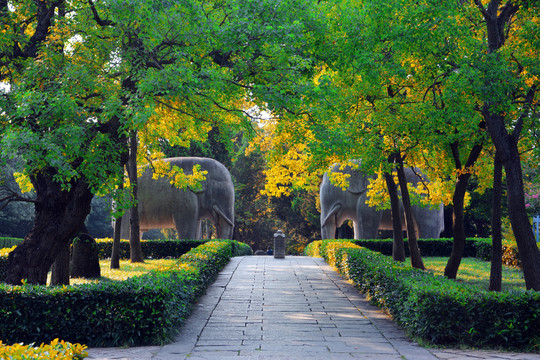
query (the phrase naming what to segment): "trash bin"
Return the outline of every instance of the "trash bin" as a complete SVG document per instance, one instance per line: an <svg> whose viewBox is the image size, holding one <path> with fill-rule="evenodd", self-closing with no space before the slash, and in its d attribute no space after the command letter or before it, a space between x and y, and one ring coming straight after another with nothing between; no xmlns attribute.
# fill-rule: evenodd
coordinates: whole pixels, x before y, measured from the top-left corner
<svg viewBox="0 0 540 360"><path fill-rule="evenodd" d="M285 258L285 234L280 230L278 230L274 235L274 258Z"/></svg>

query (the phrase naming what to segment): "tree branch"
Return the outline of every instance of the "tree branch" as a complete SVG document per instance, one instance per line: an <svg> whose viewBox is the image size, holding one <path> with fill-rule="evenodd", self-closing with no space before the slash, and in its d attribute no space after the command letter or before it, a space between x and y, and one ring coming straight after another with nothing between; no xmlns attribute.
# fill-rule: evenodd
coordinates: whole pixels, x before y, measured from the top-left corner
<svg viewBox="0 0 540 360"><path fill-rule="evenodd" d="M0 210L2 210L8 206L11 202L19 202L36 203L35 199L26 198L26 197L20 195L16 192L11 189L4 187L3 186L1 190L5 195L2 197L0 197Z"/></svg>
<svg viewBox="0 0 540 360"><path fill-rule="evenodd" d="M98 25L103 27L108 26L114 26L115 24L115 22L108 20L103 20L99 15L92 0L88 0L88 3L92 12L94 19Z"/></svg>
<svg viewBox="0 0 540 360"><path fill-rule="evenodd" d="M481 0L474 0L474 2L479 10L480 10L482 14L486 20L489 18L490 18L490 14L487 11L482 4Z"/></svg>
<svg viewBox="0 0 540 360"><path fill-rule="evenodd" d="M526 118L530 116L530 112L528 110L532 108L532 104L536 93L536 85L533 85L529 90L526 96L524 101L527 105L520 116L510 136L517 142L518 139L522 131L524 122Z"/></svg>

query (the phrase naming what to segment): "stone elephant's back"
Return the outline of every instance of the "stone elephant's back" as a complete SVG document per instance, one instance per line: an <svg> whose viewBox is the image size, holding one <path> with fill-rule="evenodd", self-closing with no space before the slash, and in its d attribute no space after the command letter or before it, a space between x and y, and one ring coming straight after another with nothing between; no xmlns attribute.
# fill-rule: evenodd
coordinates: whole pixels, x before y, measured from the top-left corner
<svg viewBox="0 0 540 360"><path fill-rule="evenodd" d="M183 208L195 208L197 201L196 195L188 189L178 189L171 183L169 177L159 177L157 180L152 178L152 169L148 167L138 179L138 203L141 228L174 228L174 223L173 214L178 213Z"/></svg>
<svg viewBox="0 0 540 360"><path fill-rule="evenodd" d="M200 171L208 171L202 184L202 190L197 193L198 200L201 205L199 217L206 217L212 209L213 205L220 207L232 217L234 210L234 187L230 173L224 165L218 161L210 158L196 157L178 157L174 158L164 159L173 165L180 167L186 173L192 173L192 170L195 165L200 165Z"/></svg>
<svg viewBox="0 0 540 360"><path fill-rule="evenodd" d="M202 171L203 170L208 171L206 178L206 182L223 182L228 184L232 184L232 182L230 174L226 167L218 161L210 158L196 157L178 157L174 158L168 158L163 160L181 168L187 173L192 173L192 170L195 165L200 165Z"/></svg>

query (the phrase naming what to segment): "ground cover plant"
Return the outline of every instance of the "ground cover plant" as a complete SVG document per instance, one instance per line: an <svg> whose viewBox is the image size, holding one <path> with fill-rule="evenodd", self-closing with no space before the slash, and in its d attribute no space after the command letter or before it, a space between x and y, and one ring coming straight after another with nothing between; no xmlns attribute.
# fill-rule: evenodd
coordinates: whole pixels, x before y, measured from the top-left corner
<svg viewBox="0 0 540 360"><path fill-rule="evenodd" d="M184 318L189 314L192 305L232 256L249 254L251 250L248 246L232 241L209 241L193 249L173 262L172 266L152 270L145 274L131 277L123 281L110 280L72 286L51 287L30 285L16 286L0 284L0 339L6 343L32 343L49 342L56 338L93 347L106 346L139 346L165 343L174 338Z"/></svg>
<svg viewBox="0 0 540 360"><path fill-rule="evenodd" d="M101 275L99 278L94 278L90 279L86 278L70 278L70 285L76 285L92 283L96 283L104 281L123 281L136 276L140 276L152 271L165 271L173 267L176 263L178 259L146 259L144 263L132 263L128 260L120 260L120 269L110 269L110 260L106 259L99 260L100 265ZM49 275L49 281L50 279L50 273Z"/></svg>
<svg viewBox="0 0 540 360"><path fill-rule="evenodd" d="M540 352L540 292L515 290L500 292L491 292L483 290L478 287L461 283L433 273L412 268L405 263L395 262L389 257L361 247L349 241L326 240L317 242L306 249L306 254L317 255L316 250L332 266L349 279L374 303L386 311L413 337L430 344L511 349L522 351Z"/></svg>

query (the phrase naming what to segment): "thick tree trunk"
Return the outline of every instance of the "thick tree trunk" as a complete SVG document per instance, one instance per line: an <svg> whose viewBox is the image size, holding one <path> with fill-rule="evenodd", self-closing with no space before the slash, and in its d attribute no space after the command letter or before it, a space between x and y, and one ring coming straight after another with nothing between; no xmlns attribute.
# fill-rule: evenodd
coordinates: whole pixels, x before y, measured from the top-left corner
<svg viewBox="0 0 540 360"><path fill-rule="evenodd" d="M399 199L397 188L392 175L386 172L384 175L390 197L392 218L393 230L393 239L392 256L394 261L404 262L406 258L404 245L402 228L400 212Z"/></svg>
<svg viewBox="0 0 540 360"><path fill-rule="evenodd" d="M137 178L137 135L135 131L132 131L130 137L130 153L127 167L130 183L132 187L132 194L134 203L130 210L130 262L144 262L144 258L140 241L140 233L139 218L137 200L138 199L137 186L138 181Z"/></svg>
<svg viewBox="0 0 540 360"><path fill-rule="evenodd" d="M413 219L407 182L402 161L398 161L401 163L396 166L403 205L404 209L407 228L407 235L412 267L425 270L425 266L424 266L418 245L416 232Z"/></svg>
<svg viewBox="0 0 540 360"><path fill-rule="evenodd" d="M90 210L90 204L93 196L85 182L79 179L72 182L69 191L63 190L59 184L53 180L55 173L53 169L46 169L31 177L36 193L35 211L36 215L33 228L22 243L9 255L7 265L6 282L10 284L19 285L24 278L29 284L46 284L47 274L58 254L71 240L81 228Z"/></svg>
<svg viewBox="0 0 540 360"><path fill-rule="evenodd" d="M499 155L496 153L494 161L494 180L493 187L492 210L492 218L491 222L492 232L492 252L490 276L489 287L490 291L502 291L502 243L501 222L502 212L501 208L502 198L502 163Z"/></svg>

